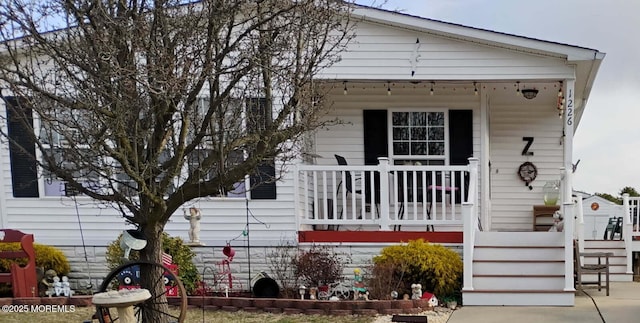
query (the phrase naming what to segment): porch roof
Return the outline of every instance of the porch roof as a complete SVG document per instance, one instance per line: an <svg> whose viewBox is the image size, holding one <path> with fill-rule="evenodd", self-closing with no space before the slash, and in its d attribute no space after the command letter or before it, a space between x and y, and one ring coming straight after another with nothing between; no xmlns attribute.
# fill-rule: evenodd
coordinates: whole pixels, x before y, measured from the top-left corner
<svg viewBox="0 0 640 323"><path fill-rule="evenodd" d="M361 5L354 5L353 16L362 20L382 25L431 35L520 53L524 55L542 56L564 60L570 65L574 67L576 114L576 124L579 124L595 80L596 75L605 56L605 53L589 48L500 32L441 21L404 13ZM531 74L528 80L533 81L540 81L538 75ZM473 78L466 81L477 81L481 82L486 80ZM518 80L526 80L527 77L519 77Z"/></svg>

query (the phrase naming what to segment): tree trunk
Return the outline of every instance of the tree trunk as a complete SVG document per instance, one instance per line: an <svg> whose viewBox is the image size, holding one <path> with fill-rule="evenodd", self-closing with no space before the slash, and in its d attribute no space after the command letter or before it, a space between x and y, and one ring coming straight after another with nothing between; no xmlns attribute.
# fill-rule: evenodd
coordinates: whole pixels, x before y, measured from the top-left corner
<svg viewBox="0 0 640 323"><path fill-rule="evenodd" d="M142 265L140 269L140 275L141 287L149 290L152 296L146 303L142 312L143 322L151 322L168 323L168 317L162 313L169 313L169 308L165 293L164 274L159 266ZM147 244L145 248L140 251L140 260L147 261L153 263L162 264L161 256L163 251L162 242L162 237L163 227L160 223L143 227L143 231L147 239Z"/></svg>

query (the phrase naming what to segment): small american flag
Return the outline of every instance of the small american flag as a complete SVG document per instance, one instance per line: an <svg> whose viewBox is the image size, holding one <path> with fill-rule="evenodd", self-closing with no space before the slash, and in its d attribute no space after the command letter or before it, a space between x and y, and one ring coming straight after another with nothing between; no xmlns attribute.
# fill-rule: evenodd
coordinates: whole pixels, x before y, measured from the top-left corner
<svg viewBox="0 0 640 323"><path fill-rule="evenodd" d="M170 254L163 252L162 255L162 264L166 266L171 265L173 263L172 256Z"/></svg>

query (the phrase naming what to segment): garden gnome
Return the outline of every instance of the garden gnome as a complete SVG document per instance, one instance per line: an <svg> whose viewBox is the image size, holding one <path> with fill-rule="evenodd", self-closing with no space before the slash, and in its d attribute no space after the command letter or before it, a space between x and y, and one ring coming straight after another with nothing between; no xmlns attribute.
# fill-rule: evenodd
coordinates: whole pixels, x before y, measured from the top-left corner
<svg viewBox="0 0 640 323"><path fill-rule="evenodd" d="M57 276L56 275L53 279L53 289L56 296L61 296L63 292L62 289L62 283L60 282L60 278ZM51 296L50 294L49 296Z"/></svg>
<svg viewBox="0 0 640 323"><path fill-rule="evenodd" d="M69 297L73 295L73 291L71 291L70 284L67 276L62 276L62 284L61 282L62 288L62 293L65 295L63 296Z"/></svg>
<svg viewBox="0 0 640 323"><path fill-rule="evenodd" d="M40 296L45 296L49 295L49 296L53 295L54 291L54 287L53 285L54 281L54 277L58 277L57 276L56 270L50 269L44 273L44 277L40 280L39 285L39 292Z"/></svg>
<svg viewBox="0 0 640 323"><path fill-rule="evenodd" d="M199 209L195 207L190 207L188 210L184 209L184 215L185 219L189 220L190 225L189 234L189 240L190 238L189 245L202 245L199 239L200 227L201 213Z"/></svg>
<svg viewBox="0 0 640 323"><path fill-rule="evenodd" d="M422 291L422 287L421 284L413 284L411 285L412 293L411 299L421 299L422 295L423 295Z"/></svg>
<svg viewBox="0 0 640 323"><path fill-rule="evenodd" d="M354 281L353 286L354 296L354 300L365 299L363 300L368 300L368 293L365 286L362 275L361 276L361 271L359 268L355 268L357 269L354 269Z"/></svg>

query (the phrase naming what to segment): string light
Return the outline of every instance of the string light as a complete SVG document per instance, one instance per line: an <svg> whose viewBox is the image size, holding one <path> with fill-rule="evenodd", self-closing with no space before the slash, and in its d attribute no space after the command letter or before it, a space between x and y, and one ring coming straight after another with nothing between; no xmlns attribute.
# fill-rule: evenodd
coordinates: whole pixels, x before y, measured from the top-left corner
<svg viewBox="0 0 640 323"><path fill-rule="evenodd" d="M561 80L559 83L558 97L562 97L563 95L562 89L563 85L563 83Z"/></svg>
<svg viewBox="0 0 640 323"><path fill-rule="evenodd" d="M474 88L474 95L478 96L476 95L478 95L478 90L476 82L473 82Z"/></svg>
<svg viewBox="0 0 640 323"><path fill-rule="evenodd" d="M391 94L391 90L390 83L387 83L387 95L390 96Z"/></svg>
<svg viewBox="0 0 640 323"><path fill-rule="evenodd" d="M347 95L348 94L347 83L346 81L343 81L344 88L343 91L343 95Z"/></svg>
<svg viewBox="0 0 640 323"><path fill-rule="evenodd" d="M434 94L434 82L431 82L430 95L433 96Z"/></svg>

